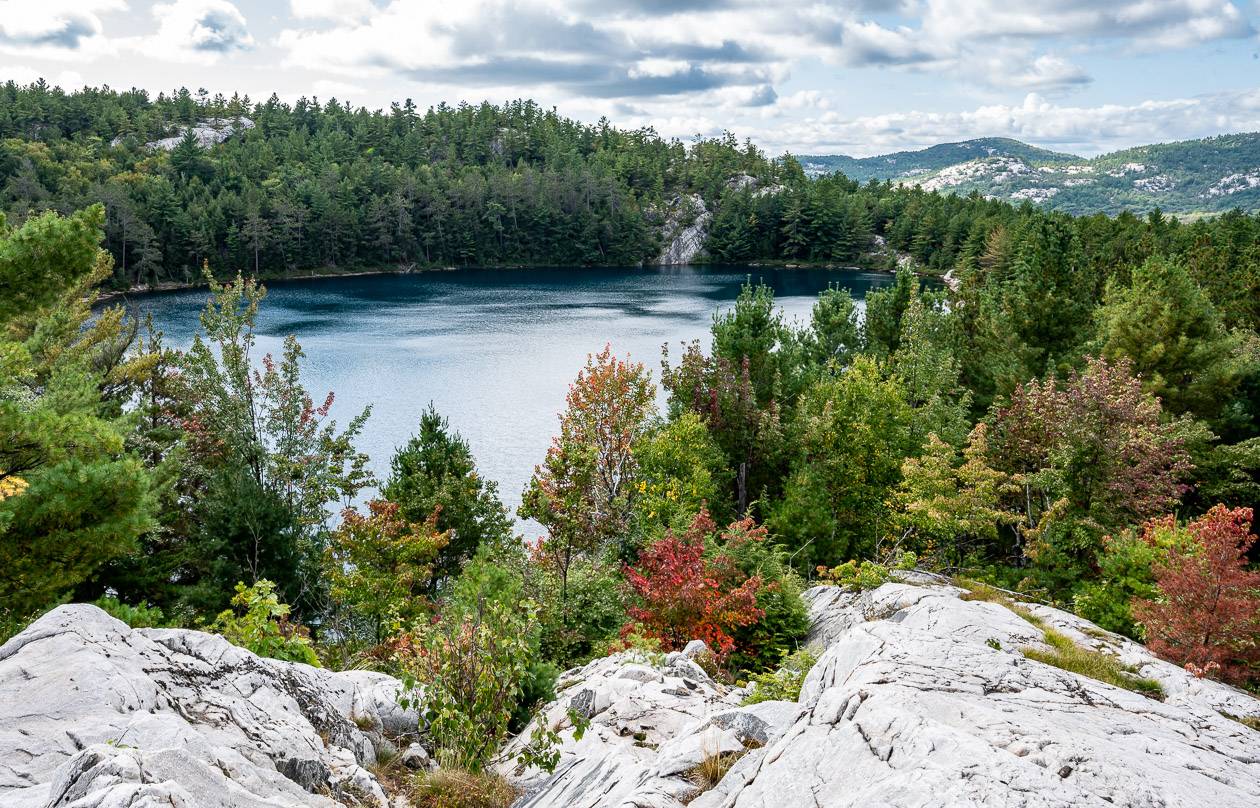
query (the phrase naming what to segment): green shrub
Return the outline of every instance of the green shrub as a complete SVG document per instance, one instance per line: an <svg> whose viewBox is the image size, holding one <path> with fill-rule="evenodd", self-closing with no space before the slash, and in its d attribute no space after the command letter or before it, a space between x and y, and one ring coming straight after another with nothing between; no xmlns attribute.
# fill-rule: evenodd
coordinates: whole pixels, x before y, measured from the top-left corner
<svg viewBox="0 0 1260 808"><path fill-rule="evenodd" d="M532 657L532 643L528 628L534 619L535 607L527 603L514 606L483 598L471 611L448 609L437 623L421 627L396 642L403 673L403 687L398 700L405 707L421 710L440 765L480 773L507 735L509 724L520 699Z"/></svg>
<svg viewBox="0 0 1260 808"><path fill-rule="evenodd" d="M1128 530L1116 537L1106 537L1103 541L1104 548L1099 557L1099 571L1097 579L1084 585L1073 601L1076 613L1106 629L1139 640L1144 639L1141 627L1134 619L1130 606L1135 599L1154 600L1158 595L1154 572L1156 564L1167 557L1170 550L1187 546L1193 541L1184 529L1179 529L1171 518L1149 520L1142 528L1140 534Z"/></svg>
<svg viewBox="0 0 1260 808"><path fill-rule="evenodd" d="M210 632L219 634L233 644L247 649L260 656L307 664L318 667L320 664L304 627L288 622L289 606L279 602L273 582L263 579L248 587L242 582L237 583L231 609L223 610L207 628Z"/></svg>
<svg viewBox="0 0 1260 808"><path fill-rule="evenodd" d="M891 565L865 560L861 561L851 560L830 569L823 567L817 568L820 583L834 585L863 591L877 588L890 581L894 570L903 571L913 570L918 562L917 554L910 552L903 552L898 555Z"/></svg>
<svg viewBox="0 0 1260 808"><path fill-rule="evenodd" d="M817 657L808 649L802 648L787 656L775 672L759 674L753 677L749 694L744 698L743 705L749 705L771 700L796 701L799 697L802 686L809 672L817 661Z"/></svg>
<svg viewBox="0 0 1260 808"><path fill-rule="evenodd" d="M567 590L562 598L560 580L550 569L534 568L528 592L538 604L538 625L540 633L540 651L543 658L553 661L563 668L583 664L598 655L599 649L614 641L627 619L621 596L624 581L615 566L594 560L581 560L573 564L568 575Z"/></svg>
<svg viewBox="0 0 1260 808"><path fill-rule="evenodd" d="M93 604L115 618L125 623L132 628L146 628L165 627L171 625L161 608L155 607L145 603L130 605L122 602L112 596L104 596L93 602Z"/></svg>
<svg viewBox="0 0 1260 808"><path fill-rule="evenodd" d="M508 727L511 732L519 732L530 721L535 706L553 699L556 684L560 671L554 663L539 659L533 659L528 665L521 686L521 690Z"/></svg>
<svg viewBox="0 0 1260 808"><path fill-rule="evenodd" d="M639 659L645 664L656 667L664 666L665 655L662 650L662 643L659 638L642 634L634 631L630 631L621 636L609 639L596 647L595 656L607 656L615 653L628 652Z"/></svg>
<svg viewBox="0 0 1260 808"><path fill-rule="evenodd" d="M759 577L762 582L756 593L756 607L764 613L761 619L732 630L736 648L724 662L727 670L757 673L771 669L805 637L809 627L808 613L801 595L802 586L798 575L790 566L781 547L765 539L749 522L736 522L723 532L721 551L731 558L739 570L747 577Z"/></svg>

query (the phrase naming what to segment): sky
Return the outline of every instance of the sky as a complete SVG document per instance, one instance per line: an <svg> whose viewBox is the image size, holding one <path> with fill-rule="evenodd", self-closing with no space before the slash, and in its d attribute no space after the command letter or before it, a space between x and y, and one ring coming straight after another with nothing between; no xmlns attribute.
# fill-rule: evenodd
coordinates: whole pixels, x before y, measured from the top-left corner
<svg viewBox="0 0 1260 808"><path fill-rule="evenodd" d="M1089 156L1130 146L1260 129L1260 0L568 0L165 0L0 0L0 80L31 81L40 77L69 91L87 85L169 92L182 86L265 101L273 92L288 102L304 96L378 109L410 97L418 106L529 98L589 123L605 116L618 127L652 126L663 135L687 139L730 131L772 153L869 155L977 137L1002 136Z"/></svg>

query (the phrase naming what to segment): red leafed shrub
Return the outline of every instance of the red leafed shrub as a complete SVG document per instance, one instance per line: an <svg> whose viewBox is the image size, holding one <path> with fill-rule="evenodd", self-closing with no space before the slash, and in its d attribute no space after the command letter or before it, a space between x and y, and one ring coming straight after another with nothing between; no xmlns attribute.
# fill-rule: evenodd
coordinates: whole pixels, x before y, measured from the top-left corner
<svg viewBox="0 0 1260 808"><path fill-rule="evenodd" d="M1257 538L1250 534L1252 511L1248 508L1229 509L1219 504L1185 527L1193 541L1182 547L1173 547L1164 562L1156 566L1155 575L1160 597L1156 600L1135 599L1133 606L1135 618L1145 626L1149 648L1157 654L1194 672L1202 671L1239 684L1260 675L1260 573L1246 569L1246 554Z"/></svg>
<svg viewBox="0 0 1260 808"><path fill-rule="evenodd" d="M627 610L633 621L625 629L658 639L667 650L676 650L692 639L703 639L720 658L735 649L734 629L754 623L764 615L757 605L757 594L762 582L760 576L749 577L742 573L733 559L724 554L706 557L706 539L716 528L706 511L701 511L683 535L678 537L672 532L640 553L638 567L627 567L625 574L635 601Z"/></svg>

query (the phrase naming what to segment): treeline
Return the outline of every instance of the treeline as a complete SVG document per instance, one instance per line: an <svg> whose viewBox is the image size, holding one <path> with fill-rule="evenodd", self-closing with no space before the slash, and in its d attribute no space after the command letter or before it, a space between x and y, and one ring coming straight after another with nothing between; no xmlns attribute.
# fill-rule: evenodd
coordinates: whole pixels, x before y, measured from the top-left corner
<svg viewBox="0 0 1260 808"><path fill-rule="evenodd" d="M650 129L623 131L605 121L586 126L526 101L417 110L409 101L381 112L304 99L292 104L178 91L153 98L138 90L87 89L68 94L39 82L28 86L0 85L0 206L14 223L47 208L67 214L100 201L106 205L105 247L114 258L110 287L197 282L207 261L222 276L240 271L260 276L436 265L504 264L623 265L651 261L660 250L661 228L681 195L698 194L714 212L704 258L715 261L784 260L888 266L907 256L921 269L940 274L992 259L991 249L1018 253L1041 225L1058 230L1072 260L1097 281L1157 253L1181 256L1198 282L1226 303L1231 325L1254 317L1260 218L1236 213L1187 225L1163 216L1072 217L973 196L960 198L875 182L859 185L838 174L809 182L791 156L773 160L729 135L688 144L663 138ZM169 152L144 145L213 118L236 133L222 143L202 149L190 135Z"/></svg>
<svg viewBox="0 0 1260 808"><path fill-rule="evenodd" d="M16 221L46 208L68 213L99 201L106 205L105 246L114 257L114 286L198 281L204 261L222 272L246 271L272 276L296 271L481 264L633 264L652 259L659 247L657 230L672 194L691 191L714 200L731 177L746 174L767 186L800 174L793 161L769 161L748 143L741 147L732 136L685 145L659 137L652 129L621 131L605 122L585 126L529 102L434 107L421 113L408 101L385 112L302 99L293 104L178 92L152 99L142 91L85 90L68 95L41 82L22 88L11 82L0 88L0 205ZM144 145L215 117L238 133L211 148L201 148L190 134L169 152Z"/></svg>

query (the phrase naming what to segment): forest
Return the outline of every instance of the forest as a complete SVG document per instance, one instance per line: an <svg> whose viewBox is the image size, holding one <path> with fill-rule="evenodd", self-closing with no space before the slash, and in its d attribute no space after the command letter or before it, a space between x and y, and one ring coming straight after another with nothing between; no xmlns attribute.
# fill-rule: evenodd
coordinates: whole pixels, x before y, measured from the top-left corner
<svg viewBox="0 0 1260 808"><path fill-rule="evenodd" d="M1071 610L1205 676L1260 689L1260 581L1251 519L1260 496L1260 219L1236 212L1187 224L1157 214L1078 217L829 176L807 181L789 157L773 162L731 139L684 144L565 121L530 104L367 114L341 108L89 92L73 95L9 86L2 93L6 207L27 206L0 225L0 639L62 601L92 601L131 624L198 626L264 655L333 667L383 669L424 690L428 735L444 766L482 775L497 747L549 696L560 671L618 649L658 655L703 638L712 676L755 683L753 697L792 697L809 666L803 588L817 584L869 589L912 568ZM649 210L680 188L717 201L707 249L717 260L847 260L880 239L910 262L861 306L842 288L824 290L804 325L784 321L768 287L752 283L715 315L706 340L666 348L656 369L597 342L572 384L550 449L537 465L517 515L544 527L538 541L522 541L496 487L440 413L416 404L414 437L396 450L386 479L374 479L356 441L370 425L370 410L340 425L328 417L334 394L303 386L303 348L290 336L279 355L258 356L252 327L266 294L254 273L344 262L458 257L457 233L478 261L565 262L576 244L598 256L647 256L654 248ZM97 295L119 284L198 277L210 287L197 338L183 351ZM242 137L204 152L187 138L168 155L138 147L170 124L235 104L257 123ZM255 252L239 239L251 210L276 234ZM528 745L529 763L555 766L545 732ZM383 230L351 217L392 204ZM298 231L277 226L286 204L305 210ZM746 172L771 193L728 181ZM926 285L918 273L949 277Z"/></svg>

